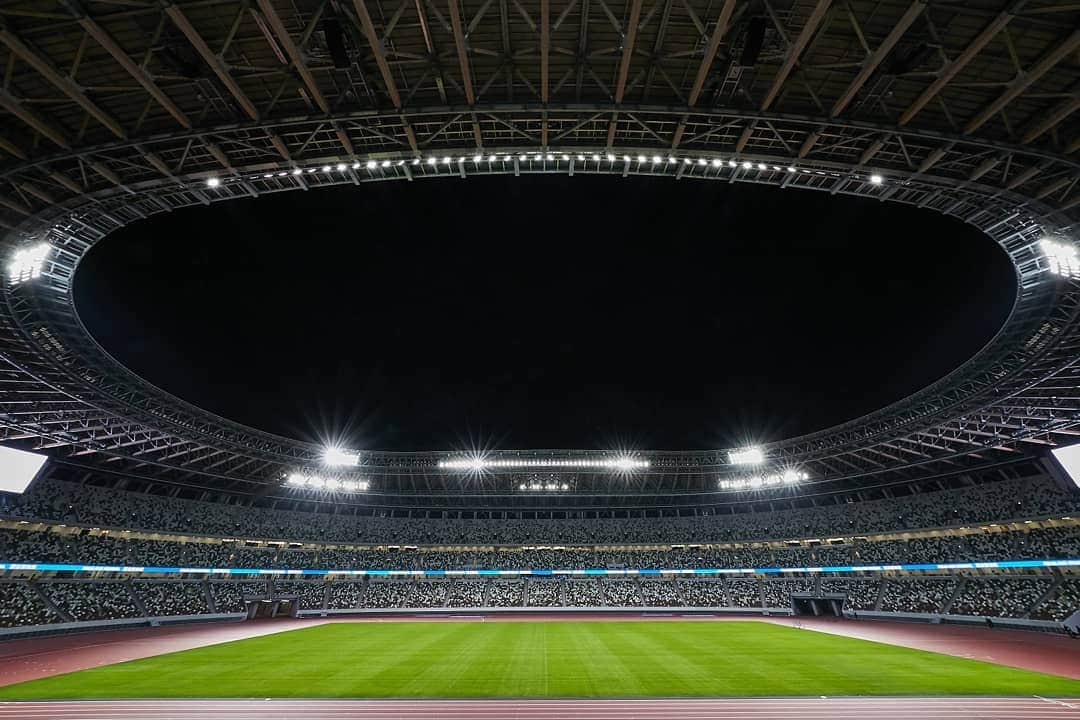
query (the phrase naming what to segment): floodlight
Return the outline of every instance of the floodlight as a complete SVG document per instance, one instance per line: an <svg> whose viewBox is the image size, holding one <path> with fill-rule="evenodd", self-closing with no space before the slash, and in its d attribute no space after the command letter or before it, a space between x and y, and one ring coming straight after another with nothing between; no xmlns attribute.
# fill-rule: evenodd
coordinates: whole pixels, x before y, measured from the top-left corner
<svg viewBox="0 0 1080 720"><path fill-rule="evenodd" d="M708 164L707 160L704 158L699 158L698 160L698 164L702 166L704 166Z"/></svg>
<svg viewBox="0 0 1080 720"><path fill-rule="evenodd" d="M788 166L787 171L790 173L794 173L796 172L796 168L792 166Z"/></svg>
<svg viewBox="0 0 1080 720"><path fill-rule="evenodd" d="M421 161L420 158L414 158L412 162L412 165L415 166L419 165Z"/></svg>
<svg viewBox="0 0 1080 720"><path fill-rule="evenodd" d="M442 161L444 165L445 164L450 164L453 160L449 157L444 157Z"/></svg>
<svg viewBox="0 0 1080 720"><path fill-rule="evenodd" d="M458 158L458 162L460 163L464 163L466 159L464 156Z"/></svg>
<svg viewBox="0 0 1080 720"><path fill-rule="evenodd" d="M497 159L498 158L494 155L492 155L488 157L488 161L491 162L495 162Z"/></svg>
<svg viewBox="0 0 1080 720"><path fill-rule="evenodd" d="M487 459L480 457L439 460L438 468L445 470L470 471L480 471L490 469L521 468L573 468L578 469L593 468L623 471L649 468L649 461L626 456L611 458L594 459L586 458L495 458Z"/></svg>
<svg viewBox="0 0 1080 720"><path fill-rule="evenodd" d="M351 166L351 169L356 170L360 169L361 165L361 163L357 161L358 162L354 162Z"/></svg>
<svg viewBox="0 0 1080 720"><path fill-rule="evenodd" d="M1039 241L1039 246L1049 266L1050 272L1068 278L1080 278L1080 260L1076 247L1066 242L1057 242L1048 238Z"/></svg>
<svg viewBox="0 0 1080 720"><path fill-rule="evenodd" d="M576 156L577 161L585 161L585 157L584 156L579 154L579 155Z"/></svg>
<svg viewBox="0 0 1080 720"><path fill-rule="evenodd" d="M381 164L381 168L386 168L390 167L391 163L389 160L384 160Z"/></svg>
<svg viewBox="0 0 1080 720"><path fill-rule="evenodd" d="M336 166L336 170L339 172L343 172L347 169L347 165L344 163L338 163Z"/></svg>
<svg viewBox="0 0 1080 720"><path fill-rule="evenodd" d="M879 185L883 183L883 178L880 174L871 175L869 179L872 184Z"/></svg>
<svg viewBox="0 0 1080 720"><path fill-rule="evenodd" d="M598 154L594 154L592 157L593 161L598 162L601 160L600 155Z"/></svg>
<svg viewBox="0 0 1080 720"><path fill-rule="evenodd" d="M303 173L303 170L299 168L295 168L292 172L293 175L299 175Z"/></svg>
<svg viewBox="0 0 1080 720"><path fill-rule="evenodd" d="M662 162L662 160L660 156L653 156L652 159L652 163L654 164L658 164Z"/></svg>
<svg viewBox="0 0 1080 720"><path fill-rule="evenodd" d="M668 158L668 162L669 164L673 164L677 162L675 158L670 156Z"/></svg>
<svg viewBox="0 0 1080 720"><path fill-rule="evenodd" d="M544 158L548 161L554 161L554 159L555 159L553 154L547 154Z"/></svg>
<svg viewBox="0 0 1080 720"><path fill-rule="evenodd" d="M563 154L560 158L564 161L569 161L570 158L569 157L567 154Z"/></svg>
<svg viewBox="0 0 1080 720"><path fill-rule="evenodd" d="M334 466L357 466L359 463L359 455L336 447L328 447L324 449L322 461L325 465Z"/></svg>
<svg viewBox="0 0 1080 720"><path fill-rule="evenodd" d="M730 463L737 465L754 465L763 463L765 459L764 455L760 448L755 447L751 447L740 450L729 452L728 457Z"/></svg>
<svg viewBox="0 0 1080 720"><path fill-rule="evenodd" d="M1070 480L1080 489L1080 444L1075 444L1070 446L1052 449L1051 454L1054 458L1061 466Z"/></svg>
<svg viewBox="0 0 1080 720"><path fill-rule="evenodd" d="M0 492L20 494L25 491L47 460L47 456L29 452L13 448L0 446Z"/></svg>
<svg viewBox="0 0 1080 720"><path fill-rule="evenodd" d="M277 176L280 177L286 176L288 173L284 171L277 173Z"/></svg>
<svg viewBox="0 0 1080 720"><path fill-rule="evenodd" d="M18 284L39 277L41 273L46 259L52 248L48 243L41 243L17 251L13 254L8 266L9 281L13 284Z"/></svg>
<svg viewBox="0 0 1080 720"><path fill-rule="evenodd" d="M220 186L220 179L215 177L211 177L206 180L207 186L212 188Z"/></svg>
<svg viewBox="0 0 1080 720"><path fill-rule="evenodd" d="M737 163L733 160L729 160L728 163L729 167L733 168L737 167Z"/></svg>
<svg viewBox="0 0 1080 720"><path fill-rule="evenodd" d="M614 155L609 153L610 154L607 154L606 158L608 162L615 162L616 158Z"/></svg>
<svg viewBox="0 0 1080 720"><path fill-rule="evenodd" d="M623 159L623 162L627 163L631 162L631 158L629 156L625 155L624 155L622 159Z"/></svg>
<svg viewBox="0 0 1080 720"><path fill-rule="evenodd" d="M751 162L749 161L744 161L742 164L742 168L746 170L750 170L753 166Z"/></svg>
<svg viewBox="0 0 1080 720"><path fill-rule="evenodd" d="M689 159L691 158L684 158L683 160L683 164L685 165L689 165L693 162Z"/></svg>
<svg viewBox="0 0 1080 720"><path fill-rule="evenodd" d="M273 173L266 173L261 177L266 178L271 178L273 177Z"/></svg>
<svg viewBox="0 0 1080 720"><path fill-rule="evenodd" d="M331 168L329 165L325 165L320 169L324 172L330 172Z"/></svg>
<svg viewBox="0 0 1080 720"><path fill-rule="evenodd" d="M758 163L757 168L762 171L767 170L767 166L763 163Z"/></svg>
<svg viewBox="0 0 1080 720"><path fill-rule="evenodd" d="M369 160L366 164L367 169L372 170L376 169L378 164L375 160Z"/></svg>
<svg viewBox="0 0 1080 720"><path fill-rule="evenodd" d="M428 164L433 166L437 164L437 159L433 157L428 159Z"/></svg>
<svg viewBox="0 0 1080 720"><path fill-rule="evenodd" d="M722 160L718 158L714 158L712 162L713 167L719 168L722 164Z"/></svg>
<svg viewBox="0 0 1080 720"><path fill-rule="evenodd" d="M472 159L474 163L478 164L483 161L483 157L480 155L474 155Z"/></svg>
<svg viewBox="0 0 1080 720"><path fill-rule="evenodd" d="M313 173L317 171L317 168L310 168L306 171L309 173Z"/></svg>

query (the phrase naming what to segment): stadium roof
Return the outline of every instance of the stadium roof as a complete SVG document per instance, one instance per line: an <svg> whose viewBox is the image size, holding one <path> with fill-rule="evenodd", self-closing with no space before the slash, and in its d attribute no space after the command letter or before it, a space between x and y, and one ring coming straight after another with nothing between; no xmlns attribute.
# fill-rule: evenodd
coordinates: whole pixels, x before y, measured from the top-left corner
<svg viewBox="0 0 1080 720"><path fill-rule="evenodd" d="M380 5L370 0L135 2L25 1L0 8L0 54L7 70L0 94L0 217L7 274L3 293L0 440L64 458L171 483L244 493L291 494L281 487L290 473L322 474L322 448L254 430L206 413L140 380L107 355L86 332L73 306L70 287L80 258L109 232L156 213L240 197L374 181L543 173L657 176L657 180L747 182L904 202L953 216L982 229L1010 254L1020 290L1011 316L995 339L966 365L915 396L841 427L764 446L767 468L805 472L807 481L770 492L793 493L914 481L1012 461L1073 438L1080 428L1078 286L1072 225L1078 211L1080 6L1055 2L879 2L815 0L560 0L407 0ZM438 466L452 454L362 452L358 468L335 471L370 483L363 502L440 503L555 484L569 496L685 497L687 503L732 493L749 476L722 451L640 453L650 466L631 473L595 473L579 468L491 468L471 476ZM491 455L508 460L594 457L566 450Z"/></svg>

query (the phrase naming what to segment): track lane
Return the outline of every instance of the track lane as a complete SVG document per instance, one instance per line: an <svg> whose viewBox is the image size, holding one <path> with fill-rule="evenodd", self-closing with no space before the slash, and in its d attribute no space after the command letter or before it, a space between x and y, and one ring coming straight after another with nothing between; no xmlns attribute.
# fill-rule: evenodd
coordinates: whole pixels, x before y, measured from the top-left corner
<svg viewBox="0 0 1080 720"><path fill-rule="evenodd" d="M1020 720L1059 720L1080 718L1080 699L962 697L938 698L844 698L763 698L604 700L292 700L287 699L88 701L59 701L0 703L0 720L46 720L207 720L287 720L298 717L313 720L338 720L358 717L367 720L476 719L551 720L731 720L746 718L753 720L853 720L969 720L982 719Z"/></svg>

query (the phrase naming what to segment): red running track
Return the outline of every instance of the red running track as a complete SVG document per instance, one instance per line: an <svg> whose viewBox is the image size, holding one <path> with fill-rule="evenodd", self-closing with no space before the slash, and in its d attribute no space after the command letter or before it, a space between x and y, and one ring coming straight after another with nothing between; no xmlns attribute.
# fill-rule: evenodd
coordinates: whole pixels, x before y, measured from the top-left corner
<svg viewBox="0 0 1080 720"><path fill-rule="evenodd" d="M969 720L993 718L1004 720L1064 720L1080 718L1080 700L1046 700L1039 698L836 698L805 699L767 698L728 699L590 700L484 700L406 701L384 700L265 700L111 701L0 703L0 720L195 720L342 720L349 717L370 720L426 720L433 717L454 720L768 720Z"/></svg>

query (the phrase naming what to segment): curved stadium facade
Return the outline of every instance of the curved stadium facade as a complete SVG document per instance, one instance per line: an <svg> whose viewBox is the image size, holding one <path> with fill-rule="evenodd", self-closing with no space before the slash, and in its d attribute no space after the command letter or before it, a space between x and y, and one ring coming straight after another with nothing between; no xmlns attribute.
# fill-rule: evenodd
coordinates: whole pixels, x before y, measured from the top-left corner
<svg viewBox="0 0 1080 720"><path fill-rule="evenodd" d="M21 626L122 617L205 616L243 610L245 598L295 596L304 612L403 607L687 607L777 611L798 595L835 596L858 611L1011 618L1055 630L1078 604L1078 495L1047 476L1046 451L1073 442L1080 428L1080 273L1074 228L1080 200L1075 89L1080 10L1060 3L778 2L552 2L537 0L437 4L184 2L93 12L75 1L59 0L51 10L16 14L0 30L12 77L0 94L5 275L0 313L0 442L51 457L27 495L4 500L6 624ZM760 446L760 463L736 463L740 447L704 452L497 451L474 457L453 452L349 452L328 469L323 448L244 427L174 398L123 368L90 337L80 320L71 292L81 258L111 232L156 214L244 197L372 182L466 181L474 175L646 175L658 182L744 182L899 202L955 217L985 232L1014 262L1018 292L1008 320L991 342L959 369L909 398L841 426Z"/></svg>

